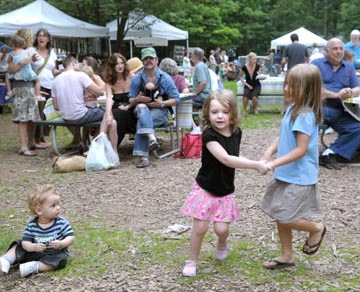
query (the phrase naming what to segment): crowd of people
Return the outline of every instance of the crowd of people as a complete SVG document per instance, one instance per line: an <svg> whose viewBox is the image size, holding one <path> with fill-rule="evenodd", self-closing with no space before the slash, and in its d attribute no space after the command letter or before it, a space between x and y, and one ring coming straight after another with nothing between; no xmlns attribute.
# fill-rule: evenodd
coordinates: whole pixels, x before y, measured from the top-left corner
<svg viewBox="0 0 360 292"><path fill-rule="evenodd" d="M198 261L202 242L210 223L214 221L214 231L218 238L214 259L221 261L226 259L230 251L228 241L230 223L239 219L239 211L234 198L234 185L235 169L251 169L263 174L274 170L274 179L266 189L262 206L263 211L276 221L281 245L281 255L262 263L267 270L295 266L292 242L292 230L308 232L308 237L302 247L303 254L312 255L317 252L327 231L325 224L314 222L308 219L319 212L319 200L318 177L319 165L336 170L340 169L339 162L349 162L360 148L360 122L343 110L342 100L360 94L359 84L354 65L344 59L345 51L344 43L338 38L330 39L324 49L324 55L308 64L309 57L296 35L291 35L292 44L287 47L281 63L288 66L284 84L284 95L288 105L282 120L279 135L265 151L259 161L250 160L240 155L242 132L239 126L239 113L235 95L231 90L213 88L211 71L218 75L221 70L221 57L226 62L226 55L218 48L211 53L208 66L204 57L204 49L196 48L192 51L194 104L201 108L202 150L201 164L190 193L181 208L182 213L193 218L189 257L182 271L183 276L191 277L197 274L199 267ZM149 153L160 147L153 128L167 123L169 114L174 106L179 103L179 93L190 92L184 76L179 74L176 62L168 57L159 62L156 50L150 47L142 49L140 57L127 60L121 53L113 53L107 61L102 80L95 60L90 57L84 58L82 71L77 58L68 55L63 62L64 70L56 69L54 52L51 48L51 38L49 33L42 29L37 33L34 51L30 50L33 38L30 30L20 29L12 40L13 51L9 58L9 76L11 90L14 94L13 121L19 125L20 155L35 156L37 150L48 146L44 140L47 131L39 129L40 134L36 140L34 121L40 119L41 103L49 97L74 136L74 144L79 142L78 128L72 126L101 120L100 131L107 134L116 154L126 133L135 134L133 155L139 157L138 168L149 167ZM68 248L75 240L73 231L68 221L60 216L59 194L51 187L42 187L32 192L28 198L29 208L36 217L25 228L22 240L13 242L6 253L0 257L0 267L2 272L8 273L11 265L19 262L21 277L64 267L68 257ZM245 88L244 100L252 99L254 110L262 86L259 81L260 67L256 61L257 55L251 51L239 74ZM318 144L318 132L320 123L326 123L338 133L338 139L319 155ZM95 106L94 100L105 93L106 99L105 108Z"/></svg>

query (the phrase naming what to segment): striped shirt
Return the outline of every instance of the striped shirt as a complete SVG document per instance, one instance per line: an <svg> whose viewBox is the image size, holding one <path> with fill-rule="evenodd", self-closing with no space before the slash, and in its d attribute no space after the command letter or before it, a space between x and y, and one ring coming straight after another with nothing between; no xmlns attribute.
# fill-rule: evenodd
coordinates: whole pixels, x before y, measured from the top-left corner
<svg viewBox="0 0 360 292"><path fill-rule="evenodd" d="M47 244L53 241L58 240L60 241L64 239L69 236L73 236L74 234L72 227L70 225L69 221L59 215L54 221L53 225L45 229L41 227L38 223L38 217L36 217L27 224L23 234L22 241L29 241L33 243L40 243ZM55 249L48 246L46 251L50 251Z"/></svg>

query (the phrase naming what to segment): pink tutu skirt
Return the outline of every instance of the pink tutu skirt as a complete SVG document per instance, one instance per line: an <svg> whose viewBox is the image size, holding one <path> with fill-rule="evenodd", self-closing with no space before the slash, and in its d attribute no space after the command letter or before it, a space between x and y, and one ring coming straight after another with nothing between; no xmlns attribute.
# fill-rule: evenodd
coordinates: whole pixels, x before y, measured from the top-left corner
<svg viewBox="0 0 360 292"><path fill-rule="evenodd" d="M191 193L188 196L184 204L180 210L180 212L184 214L200 220L212 222L233 222L240 219L240 213L235 200L233 194L230 194L223 197L217 197L202 189L195 180Z"/></svg>

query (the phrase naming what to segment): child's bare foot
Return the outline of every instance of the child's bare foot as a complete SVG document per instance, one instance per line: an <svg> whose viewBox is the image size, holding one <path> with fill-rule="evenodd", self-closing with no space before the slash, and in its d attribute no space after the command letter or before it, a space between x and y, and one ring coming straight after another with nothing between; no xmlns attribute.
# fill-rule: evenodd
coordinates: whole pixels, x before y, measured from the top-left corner
<svg viewBox="0 0 360 292"><path fill-rule="evenodd" d="M267 261L263 263L264 267L267 269L276 269L290 267L295 266L294 260L292 259L286 259L281 256L274 259L270 259Z"/></svg>

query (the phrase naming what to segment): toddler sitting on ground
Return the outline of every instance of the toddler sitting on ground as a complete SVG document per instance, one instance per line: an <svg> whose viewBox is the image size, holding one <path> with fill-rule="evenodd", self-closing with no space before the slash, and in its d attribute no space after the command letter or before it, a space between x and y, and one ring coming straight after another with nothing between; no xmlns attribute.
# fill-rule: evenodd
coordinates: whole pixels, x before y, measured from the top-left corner
<svg viewBox="0 0 360 292"><path fill-rule="evenodd" d="M33 190L27 200L30 211L36 216L26 226L22 239L12 242L8 250L4 255L0 257L0 268L3 273L8 273L12 264L19 264L20 276L24 278L34 273L43 272L64 268L67 263L69 255L68 247L74 243L75 239L73 230L68 221L64 218L60 216L60 198L56 190L50 186L42 186Z"/></svg>

